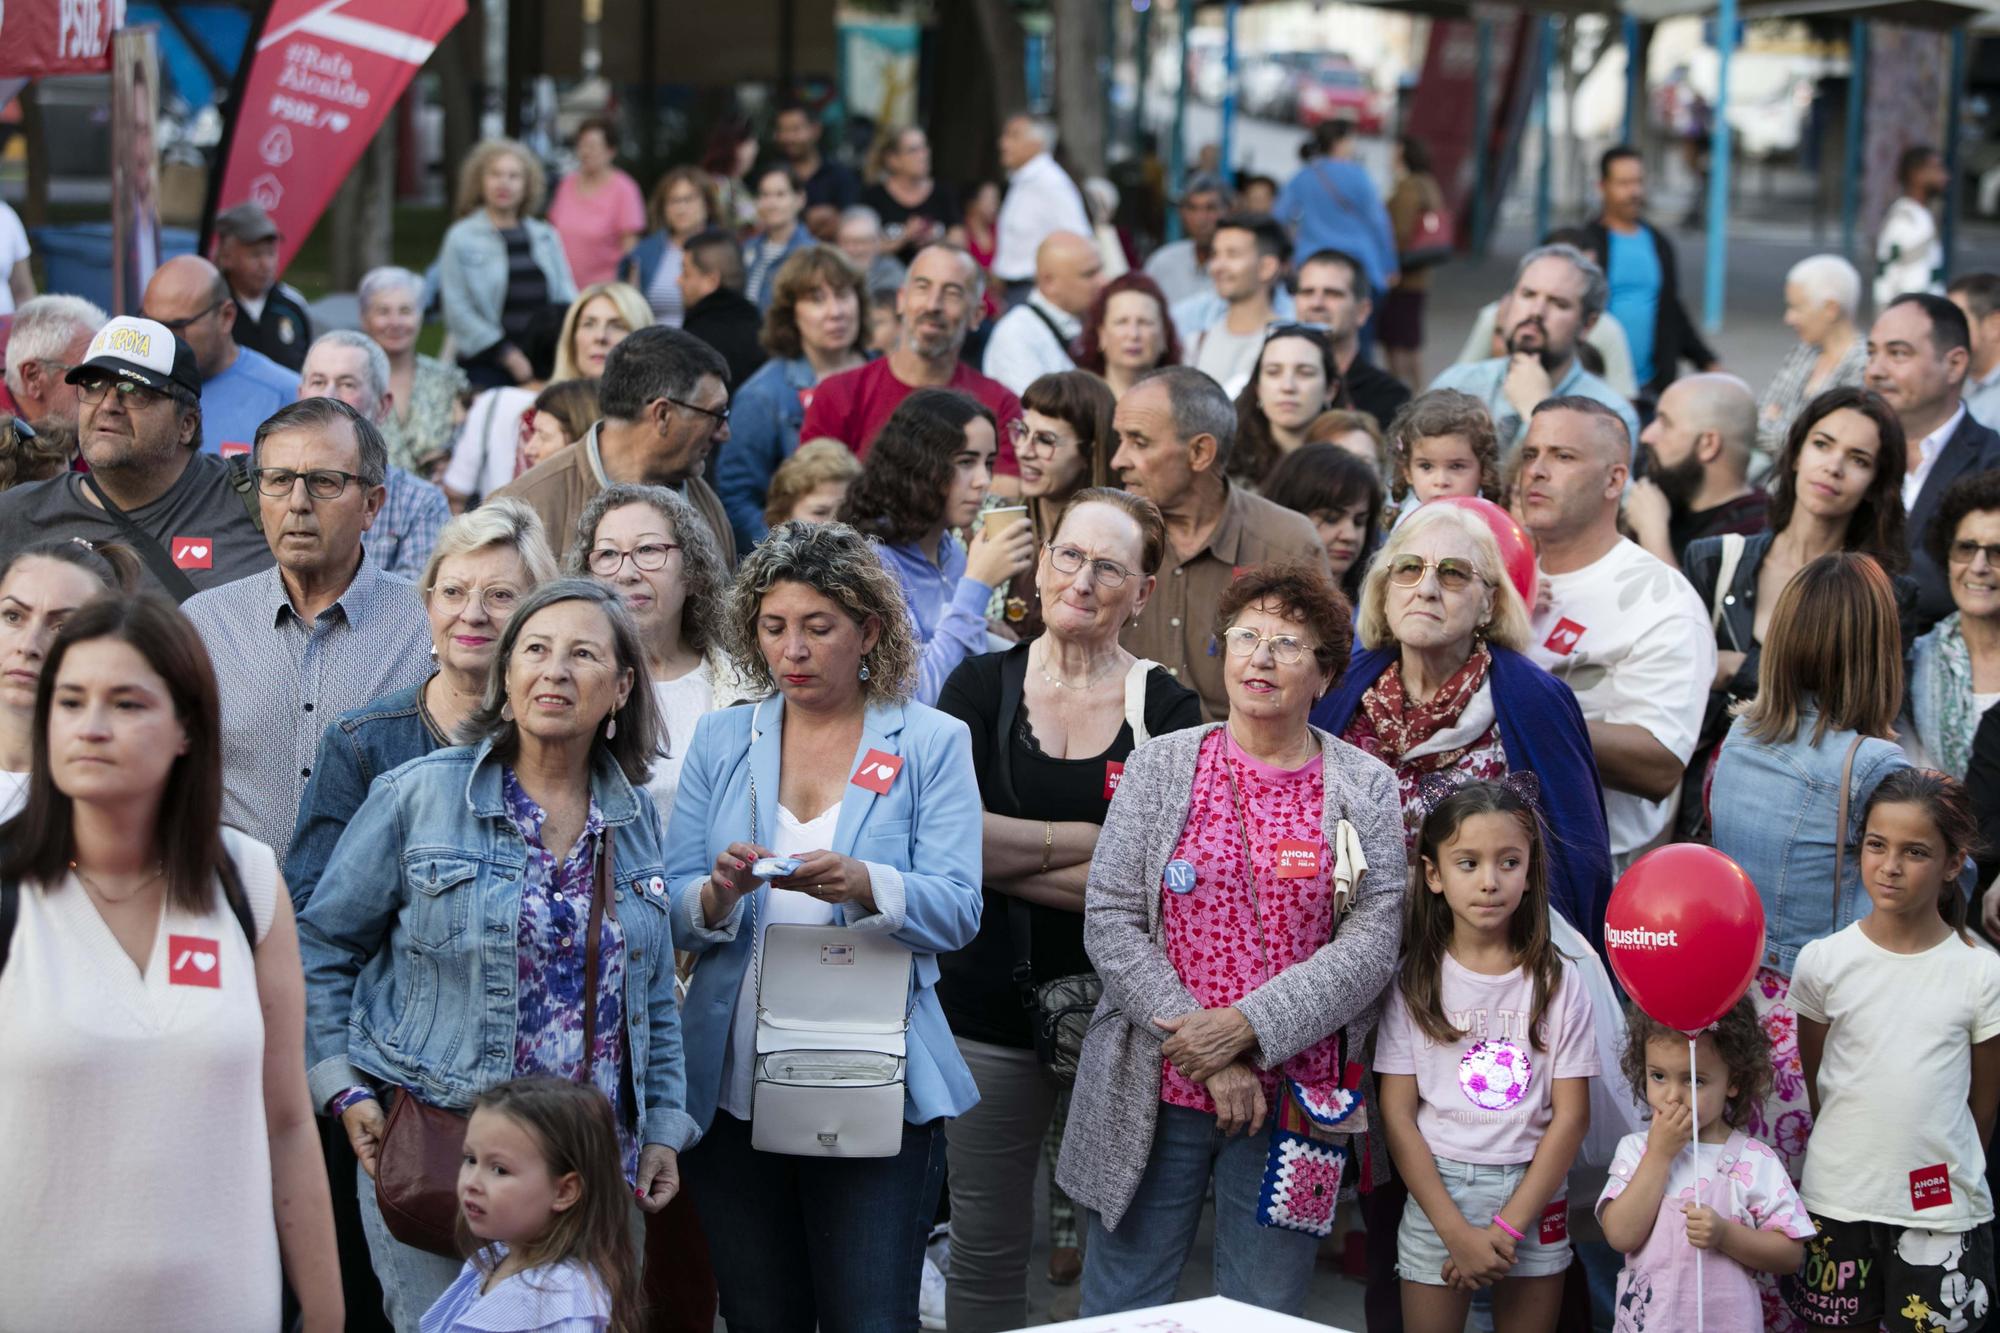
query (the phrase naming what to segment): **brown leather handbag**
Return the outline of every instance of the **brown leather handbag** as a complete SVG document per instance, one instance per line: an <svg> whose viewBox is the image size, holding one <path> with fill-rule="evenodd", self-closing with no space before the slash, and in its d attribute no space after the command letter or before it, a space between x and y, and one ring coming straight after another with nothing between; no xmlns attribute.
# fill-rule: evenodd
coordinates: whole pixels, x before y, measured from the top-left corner
<svg viewBox="0 0 2000 1333"><path fill-rule="evenodd" d="M463 1258L457 1239L458 1215L457 1184L469 1114L428 1104L405 1089L397 1089L391 1099L383 1141L379 1144L375 1180L378 1206L388 1231L398 1242L452 1259ZM591 1082L595 1040L602 921L612 889L610 830L601 835L586 931L583 1063L578 1082Z"/></svg>

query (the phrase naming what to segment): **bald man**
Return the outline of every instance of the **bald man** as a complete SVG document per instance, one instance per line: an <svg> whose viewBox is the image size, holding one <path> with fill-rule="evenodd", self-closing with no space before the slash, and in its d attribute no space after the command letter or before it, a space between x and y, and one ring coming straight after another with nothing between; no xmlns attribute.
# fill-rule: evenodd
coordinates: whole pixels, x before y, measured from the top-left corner
<svg viewBox="0 0 2000 1333"><path fill-rule="evenodd" d="M179 256L159 266L148 285L141 304L144 315L163 324L187 342L194 353L202 381L203 450L227 456L249 452L258 426L269 416L298 397L299 376L251 348L236 344L232 333L238 310L223 275L211 262L198 256Z"/></svg>
<svg viewBox="0 0 2000 1333"><path fill-rule="evenodd" d="M1626 517L1640 545L1667 564L1682 569L1687 546L1698 538L1728 534L1750 535L1765 530L1768 495L1747 481L1758 426L1755 396L1743 380L1727 373L1711 372L1682 378L1671 384L1658 400L1655 418L1640 436L1642 475L1626 495Z"/></svg>
<svg viewBox="0 0 2000 1333"><path fill-rule="evenodd" d="M1588 728L1601 782L1615 874L1669 831L1678 802L1682 777L1697 740L1716 663L1716 646L1707 611L1684 577L1618 531L1618 514L1629 471L1630 438L1620 414L1595 399L1575 395L1547 398L1533 410L1521 445L1518 490L1522 520L1536 539L1550 598L1532 620L1528 656L1571 686Z"/></svg>
<svg viewBox="0 0 2000 1333"><path fill-rule="evenodd" d="M1102 262L1096 246L1080 234L1058 230L1042 241L1036 252L1035 287L1026 300L1005 314L995 325L986 346L982 368L986 374L1019 395L1040 375L1074 368L1075 362L1070 350L1082 331L1084 317L1103 283Z"/></svg>

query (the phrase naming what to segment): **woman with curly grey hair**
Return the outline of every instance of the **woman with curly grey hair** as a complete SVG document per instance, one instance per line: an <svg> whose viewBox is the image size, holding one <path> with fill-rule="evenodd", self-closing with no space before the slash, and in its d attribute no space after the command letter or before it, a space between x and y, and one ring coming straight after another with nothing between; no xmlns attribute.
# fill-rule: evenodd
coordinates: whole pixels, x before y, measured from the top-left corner
<svg viewBox="0 0 2000 1333"><path fill-rule="evenodd" d="M690 1188L709 1242L725 1320L734 1328L913 1328L927 1232L945 1172L943 1123L969 1109L979 1096L935 997L939 955L965 947L976 934L981 904L980 801L966 724L910 699L919 654L899 586L866 538L847 525L788 523L773 531L740 566L722 622L748 679L767 695L754 705L711 712L698 722L672 814L668 871L676 945L698 956L684 1009L690 1111L703 1136L687 1163ZM822 948L861 972L908 969L902 1107L882 1155L844 1156L839 1142L800 1156L768 1145L789 1146L775 1084L759 1079L757 1031L769 997L801 985L770 926L845 927L844 944ZM844 971L807 979L828 1009L837 1009ZM795 865L755 866L764 857L790 857ZM824 1088L803 1093L820 1113Z"/></svg>
<svg viewBox="0 0 2000 1333"><path fill-rule="evenodd" d="M594 495L582 512L566 560L571 574L592 576L619 593L639 632L661 725L660 750L647 785L663 815L672 809L681 768L696 722L704 713L749 697L717 636L728 575L718 545L707 524L689 502L667 487L620 482Z"/></svg>

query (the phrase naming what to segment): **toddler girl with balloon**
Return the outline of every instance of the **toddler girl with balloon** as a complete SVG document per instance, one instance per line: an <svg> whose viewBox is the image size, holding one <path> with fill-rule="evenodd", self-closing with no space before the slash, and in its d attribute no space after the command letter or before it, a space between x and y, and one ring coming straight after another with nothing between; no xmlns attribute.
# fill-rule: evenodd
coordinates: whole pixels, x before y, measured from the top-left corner
<svg viewBox="0 0 2000 1333"><path fill-rule="evenodd" d="M1799 1191L1819 1230L1785 1295L1794 1313L1814 1328L1874 1329L1879 1325L1969 1333L1986 1328L1995 1290L1994 1205L1983 1168L2000 1096L2000 958L1971 941L1957 875L1977 841L1977 827L1963 785L1941 772L1901 768L1878 783L1865 805L1858 864L1873 911L1830 937L1809 942L1797 956L1790 995L1814 1120Z"/></svg>
<svg viewBox="0 0 2000 1333"><path fill-rule="evenodd" d="M1555 1327L1570 1259L1565 1180L1589 1123L1589 1079L1602 1071L1593 1038L1589 1000L1572 965L1550 941L1544 840L1534 776L1523 773L1451 787L1449 778L1425 779L1427 810L1418 839L1421 874L1407 902L1403 959L1379 1029L1375 1064L1381 1120L1395 1166L1410 1191L1397 1238L1404 1325L1412 1333L1460 1333L1474 1291L1492 1286L1496 1333L1543 1333Z"/></svg>
<svg viewBox="0 0 2000 1333"><path fill-rule="evenodd" d="M1629 1042L1620 1066L1635 1095L1651 1109L1651 1127L1621 1140L1596 1211L1607 1243L1626 1256L1615 1297L1618 1333L1673 1333L1705 1327L1716 1332L1763 1329L1762 1295L1751 1272L1794 1273L1815 1230L1776 1152L1741 1129L1770 1076L1770 1045L1750 1000L1745 996L1698 1038L1691 1072L1687 1036L1631 1006L1628 1015Z"/></svg>

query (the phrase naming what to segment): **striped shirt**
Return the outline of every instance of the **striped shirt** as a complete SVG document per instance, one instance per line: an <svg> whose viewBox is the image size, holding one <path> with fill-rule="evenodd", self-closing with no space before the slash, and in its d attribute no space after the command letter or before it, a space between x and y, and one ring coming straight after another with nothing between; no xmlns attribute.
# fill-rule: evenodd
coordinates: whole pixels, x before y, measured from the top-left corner
<svg viewBox="0 0 2000 1333"><path fill-rule="evenodd" d="M370 531L370 550L383 572L415 582L419 581L443 526L452 518L444 491L403 468L391 467L386 476L386 497Z"/></svg>
<svg viewBox="0 0 2000 1333"><path fill-rule="evenodd" d="M197 595L182 608L203 639L215 668L221 697L224 774L224 820L286 855L325 723L380 696L419 685L431 672L429 620L413 583L381 571L366 548L356 574L338 600L309 625L296 614L278 566Z"/></svg>

